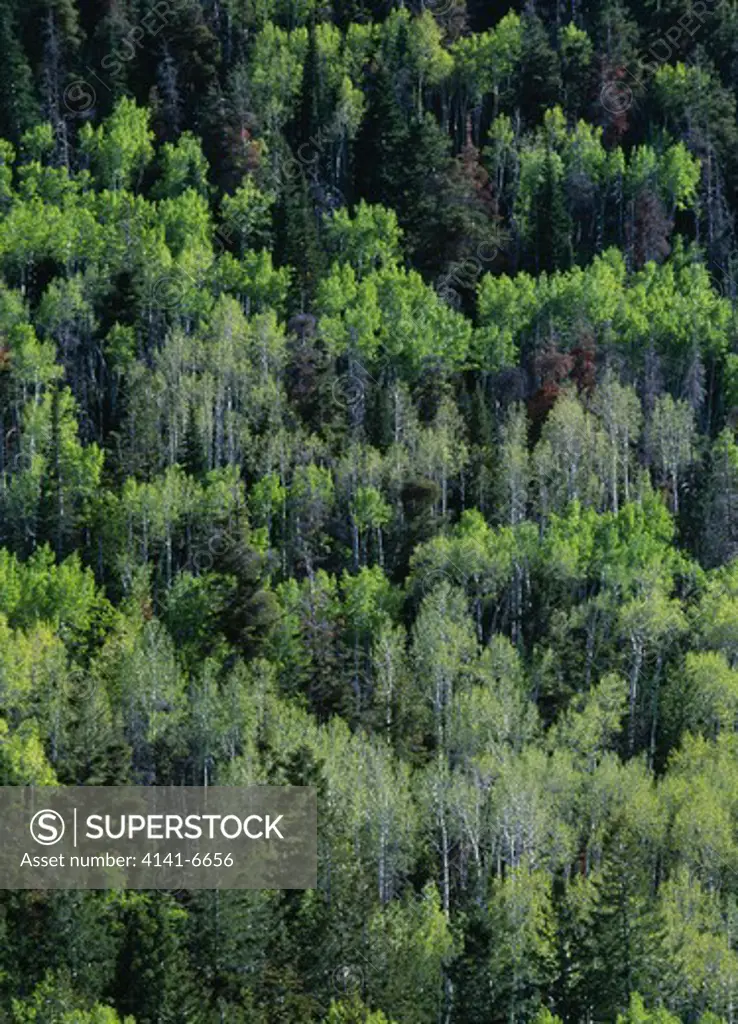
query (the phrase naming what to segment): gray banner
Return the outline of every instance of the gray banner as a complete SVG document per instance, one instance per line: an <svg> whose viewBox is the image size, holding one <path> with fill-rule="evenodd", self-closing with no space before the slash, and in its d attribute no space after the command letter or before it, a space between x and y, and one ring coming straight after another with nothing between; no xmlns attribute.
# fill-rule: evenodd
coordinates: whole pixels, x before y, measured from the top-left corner
<svg viewBox="0 0 738 1024"><path fill-rule="evenodd" d="M317 811L315 790L307 787L263 787L0 787L0 888L9 889L251 889L270 888L303 889L317 886Z"/></svg>

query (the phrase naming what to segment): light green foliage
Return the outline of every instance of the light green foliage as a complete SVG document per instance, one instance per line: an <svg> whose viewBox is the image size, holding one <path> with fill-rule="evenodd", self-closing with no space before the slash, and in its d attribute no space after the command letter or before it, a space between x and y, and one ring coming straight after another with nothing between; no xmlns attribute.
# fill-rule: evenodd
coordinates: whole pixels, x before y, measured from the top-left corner
<svg viewBox="0 0 738 1024"><path fill-rule="evenodd" d="M408 57L417 77L417 87L419 108L424 88L438 86L450 73L453 67L453 59L442 45L442 32L430 11L424 10L418 18L412 20L408 33L407 44ZM403 15L405 10L401 8L397 15Z"/></svg>
<svg viewBox="0 0 738 1024"><path fill-rule="evenodd" d="M711 574L707 581L694 617L695 626L704 645L710 649L724 654L733 669L738 662L738 581L736 577L737 563L733 561Z"/></svg>
<svg viewBox="0 0 738 1024"><path fill-rule="evenodd" d="M730 940L730 925L725 919L720 907L719 898L690 876L686 868L682 868L663 886L660 896L660 911L664 925L664 941L669 959L670 973L669 981L676 989L678 993L671 1003L676 1013L685 1014L692 991L704 992L705 1004L714 1007L714 1012L724 1016L729 1014L730 992L738 961ZM680 1019L662 1009L647 1014L634 996L628 1016L619 1020L657 1020L665 1023Z"/></svg>
<svg viewBox="0 0 738 1024"><path fill-rule="evenodd" d="M3 785L46 786L53 786L57 784L57 778L45 755L40 730L35 719L28 719L10 735L7 722L0 718L0 776Z"/></svg>
<svg viewBox="0 0 738 1024"><path fill-rule="evenodd" d="M75 994L66 977L56 978L51 971L46 976L35 988L31 996L26 1000L14 999L11 1021L15 1024L135 1024L135 1018L131 1016L120 1017L111 1006L96 1004L89 1008L84 1008L82 1000Z"/></svg>
<svg viewBox="0 0 738 1024"><path fill-rule="evenodd" d="M623 385L612 371L608 369L602 380L593 404L595 413L599 419L604 437L601 442L603 446L604 474L607 481L611 508L616 513L619 509L621 498L625 503L629 501L635 475L635 448L639 439L643 420L640 402L634 388Z"/></svg>
<svg viewBox="0 0 738 1024"><path fill-rule="evenodd" d="M381 1000L391 1018L400 1022L412 1020L429 1023L435 1020L442 997L441 976L440 968L449 961L454 952L455 945L448 921L441 908L438 894L434 886L428 884L419 895L391 904L384 913L376 912L369 924L372 955L378 971L370 977L370 988Z"/></svg>
<svg viewBox="0 0 738 1024"><path fill-rule="evenodd" d="M390 266L359 279L349 263L335 266L319 287L318 306L321 313L320 330L333 353L354 348L360 356L372 361L383 355L417 373L425 361L440 359L461 367L466 361L472 331L468 321L450 308L425 284L417 273Z"/></svg>
<svg viewBox="0 0 738 1024"><path fill-rule="evenodd" d="M705 556L712 565L731 561L735 554L735 528L734 524L736 487L738 483L738 453L733 430L725 429L718 436L712 448L707 486L707 503L705 527L703 541Z"/></svg>
<svg viewBox="0 0 738 1024"><path fill-rule="evenodd" d="M538 727L536 711L526 692L525 679L518 654L506 638L498 635L492 638L487 648L481 652L474 674L475 682L471 688L455 695L451 722L451 745L456 758L472 770L494 770L509 757L511 752L520 750L535 738Z"/></svg>
<svg viewBox="0 0 738 1024"><path fill-rule="evenodd" d="M270 131L277 132L289 119L300 90L302 67L307 48L308 37L307 30L301 27L287 32L268 22L255 38L252 56L252 86L256 108Z"/></svg>
<svg viewBox="0 0 738 1024"><path fill-rule="evenodd" d="M104 124L94 129L87 122L81 133L83 151L91 160L101 183L105 187L115 190L127 188L133 185L153 156L153 133L149 127L149 111L139 107L132 101L124 98L119 101L114 111Z"/></svg>
<svg viewBox="0 0 738 1024"><path fill-rule="evenodd" d="M610 250L587 267L534 280L523 272L513 278L484 276L479 287L479 310L482 325L475 334L475 350L482 365L492 368L514 361L516 352L541 344L536 341L544 324L550 329L553 324L567 336L575 323L586 323L596 337L614 341L633 351L651 344L683 367L697 337L705 353L724 351L731 316L729 304L713 290L705 267L682 252L675 261L661 266L650 263L640 272L627 276L619 253Z"/></svg>
<svg viewBox="0 0 738 1024"><path fill-rule="evenodd" d="M210 213L207 201L195 188L189 187L175 197L162 199L157 205L157 210L167 246L175 258L179 256L187 249L208 246L211 227Z"/></svg>
<svg viewBox="0 0 738 1024"><path fill-rule="evenodd" d="M392 900L400 891L410 865L417 832L416 810L410 788L410 775L405 765L395 763L384 743L367 740L364 736L349 737L337 726L321 737L318 748L326 763L326 777L337 821L341 821L341 831L346 838L351 837L353 856L360 858L371 881L372 888L383 905Z"/></svg>
<svg viewBox="0 0 738 1024"><path fill-rule="evenodd" d="M450 536L438 536L420 548L412 555L413 582L425 592L435 584L445 581L465 586L477 600L500 595L509 581L512 572L516 541L514 533L506 528L492 529L476 510L468 510Z"/></svg>
<svg viewBox="0 0 738 1024"><path fill-rule="evenodd" d="M587 694L579 697L572 702L561 722L557 724L552 736L552 742L555 747L561 746L571 749L588 769L592 769L608 749L612 749L621 731L626 709L627 697L627 686L623 678L613 673L606 676Z"/></svg>
<svg viewBox="0 0 738 1024"><path fill-rule="evenodd" d="M345 208L338 210L328 221L326 227L327 242L339 262L351 264L360 280L371 271L396 266L400 260L402 232L398 225L395 213L381 206L370 206L362 200L358 205L352 218Z"/></svg>
<svg viewBox="0 0 738 1024"><path fill-rule="evenodd" d="M688 652L685 661L685 678L688 697L685 702L684 712L688 728L693 732L701 731L714 738L721 730L734 731L738 709L738 673L729 666L724 655L717 652Z"/></svg>
<svg viewBox="0 0 738 1024"><path fill-rule="evenodd" d="M549 880L543 872L532 871L526 863L496 882L492 892L489 907L490 924L496 935L495 955L490 964L490 982L496 997L506 1006L508 1019L513 1022L524 1019L534 1010L554 970L554 928Z"/></svg>
<svg viewBox="0 0 738 1024"><path fill-rule="evenodd" d="M602 457L602 437L593 418L573 394L564 393L560 396L545 425L539 442L533 454L533 469L540 497L540 506L545 515L550 510L560 511L572 501L597 507L602 505L602 479L600 468Z"/></svg>
<svg viewBox="0 0 738 1024"><path fill-rule="evenodd" d="M352 999L346 999L338 1001L332 1001L331 1006L323 1024L390 1024L382 1011L373 1012L368 1010L355 995Z"/></svg>
<svg viewBox="0 0 738 1024"><path fill-rule="evenodd" d="M482 364L494 370L514 363L517 355L516 334L525 330L526 320L529 324L536 309L534 280L525 273L512 280L505 275L500 277L484 276L479 285L479 312L481 327L474 336L475 349Z"/></svg>
<svg viewBox="0 0 738 1024"><path fill-rule="evenodd" d="M385 502L381 494L375 487L361 487L357 491L352 508L352 516L356 523L359 530L379 529L389 522L392 514L390 506Z"/></svg>
<svg viewBox="0 0 738 1024"><path fill-rule="evenodd" d="M199 140L191 132L184 132L175 144L167 143L160 150L161 179L156 188L156 194L163 198L174 198L190 187L206 198L209 192L208 177L208 165Z"/></svg>
<svg viewBox="0 0 738 1024"><path fill-rule="evenodd" d="M38 622L48 623L67 642L83 635L92 627L95 617L103 613L109 607L96 586L94 575L90 569L82 566L78 555L73 555L60 564L56 564L53 554L47 547L38 550L23 564L5 549L0 551L0 606L11 625L26 629Z"/></svg>
<svg viewBox="0 0 738 1024"><path fill-rule="evenodd" d="M529 425L525 409L522 404L511 405L502 429L502 440L497 481L497 486L504 521L511 526L518 526L526 517L530 494L531 472L528 442L528 429Z"/></svg>
<svg viewBox="0 0 738 1024"><path fill-rule="evenodd" d="M13 166L16 156L16 152L13 146L5 140L0 141L0 200L5 208L7 206L12 194Z"/></svg>
<svg viewBox="0 0 738 1024"><path fill-rule="evenodd" d="M127 740L132 747L134 771L144 773L149 770L152 745L177 727L185 706L185 683L175 657L173 645L169 636L157 622L122 622L117 631L111 634L102 649L93 671L109 696L113 711L121 720Z"/></svg>
<svg viewBox="0 0 738 1024"><path fill-rule="evenodd" d="M680 860L708 890L719 886L726 873L732 870L738 853L734 838L734 825L737 809L731 780L735 770L736 747L734 734L722 734L713 742L701 736L686 736L681 749L674 754L669 775L663 786L664 802L670 813L669 849L682 851Z"/></svg>
<svg viewBox="0 0 738 1024"><path fill-rule="evenodd" d="M635 992L631 994L629 1009L626 1013L617 1015L617 1024L649 1024L653 1022L657 1024L675 1024L680 1019L663 1008L659 1007L652 1011L648 1011L641 996Z"/></svg>
<svg viewBox="0 0 738 1024"><path fill-rule="evenodd" d="M486 93L499 90L501 83L511 75L520 56L522 40L522 28L519 16L511 10L498 23L494 29L483 33L476 33L459 39L452 47L456 73L475 99L480 99Z"/></svg>
<svg viewBox="0 0 738 1024"><path fill-rule="evenodd" d="M668 393L659 399L654 409L648 433L648 439L651 455L657 465L661 482L671 484L671 497L675 513L679 507L679 482L681 473L694 460L693 443L695 431L693 412L685 401L675 402Z"/></svg>
<svg viewBox="0 0 738 1024"><path fill-rule="evenodd" d="M417 676L418 697L428 712L438 750L445 753L447 747L452 703L455 693L467 686L471 671L471 663L476 651L475 637L462 593L450 586L446 580L441 580L426 596L419 611L415 626L413 651Z"/></svg>
<svg viewBox="0 0 738 1024"><path fill-rule="evenodd" d="M263 191L258 188L251 177L246 177L239 188L231 195L224 196L222 206L222 216L229 238L233 235L237 241L242 255L246 249L266 247L270 231L271 209L276 199L272 193Z"/></svg>
<svg viewBox="0 0 738 1024"><path fill-rule="evenodd" d="M0 354L0 782L9 785L297 785L315 787L320 817L316 890L6 894L0 902L0 1020L43 1024L439 1024L720 1023L735 1015L738 862L738 481L735 284L735 17L717 4L699 33L637 82L638 56L690 13L681 0L513 12L477 2L386 6L367 0L220 0L214 3L78 5L75 0L0 0Z"/></svg>

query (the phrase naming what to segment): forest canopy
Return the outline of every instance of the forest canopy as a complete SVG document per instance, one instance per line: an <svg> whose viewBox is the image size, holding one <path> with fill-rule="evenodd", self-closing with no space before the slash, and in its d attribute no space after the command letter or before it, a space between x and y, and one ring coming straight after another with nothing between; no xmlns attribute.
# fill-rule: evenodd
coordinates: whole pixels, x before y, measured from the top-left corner
<svg viewBox="0 0 738 1024"><path fill-rule="evenodd" d="M0 785L310 785L319 791L320 885L309 891L41 891L0 893L0 1021L19 1024L732 1024L738 992L738 244L737 22L733 4L610 0L506 6L490 1L313 0L0 0Z"/></svg>

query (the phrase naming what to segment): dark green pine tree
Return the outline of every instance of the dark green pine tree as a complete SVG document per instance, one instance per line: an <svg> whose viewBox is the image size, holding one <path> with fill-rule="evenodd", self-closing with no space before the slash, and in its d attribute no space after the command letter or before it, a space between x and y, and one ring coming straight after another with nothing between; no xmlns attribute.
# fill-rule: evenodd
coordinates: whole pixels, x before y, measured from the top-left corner
<svg viewBox="0 0 738 1024"><path fill-rule="evenodd" d="M90 1003L104 1002L114 976L121 934L113 927L115 915L104 892L65 890L51 890L47 895L48 965L62 974L68 974L73 980L75 994Z"/></svg>
<svg viewBox="0 0 738 1024"><path fill-rule="evenodd" d="M167 893L127 892L122 898L119 907L119 923L122 933L114 980L111 986L110 995L120 1014L135 1016L137 1024L156 1024L163 1021L202 1021L192 983L193 973L187 954L185 928L185 916L173 897Z"/></svg>
<svg viewBox="0 0 738 1024"><path fill-rule="evenodd" d="M465 5L470 28L475 32L482 32L493 27L510 9L509 5L503 0L467 0Z"/></svg>
<svg viewBox="0 0 738 1024"><path fill-rule="evenodd" d="M308 1011L325 1005L335 991L334 971L342 958L336 952L336 907L315 892L283 891L276 893L272 905L272 925L266 946L267 960L261 982L260 1003L268 1003L274 986L291 993L296 1007L303 1005L306 1020ZM267 771L266 781L271 785L307 786L315 789L321 816L320 843L326 843L325 837L336 835L338 827L335 812L330 802L323 761L306 745L297 746L288 751L275 750L267 741L260 745ZM354 891L352 911L360 918L358 892ZM289 1024L287 1014L274 1019ZM354 920L354 934L358 934L359 920Z"/></svg>
<svg viewBox="0 0 738 1024"><path fill-rule="evenodd" d="M267 963L266 948L273 926L273 893L263 890L193 890L187 898L187 940L199 1006L209 1021L226 1021L235 1024L267 1024L269 1011L257 1006L254 991Z"/></svg>
<svg viewBox="0 0 738 1024"><path fill-rule="evenodd" d="M404 226L407 233L408 248L414 253L414 261L420 270L433 279L444 269L444 256L452 246L456 231L456 204L460 195L454 179L454 164L450 154L450 140L431 114L427 113L421 118L413 119L407 140L406 173L404 184L405 209Z"/></svg>
<svg viewBox="0 0 738 1024"><path fill-rule="evenodd" d="M23 48L19 25L13 0L0 0L0 53L2 57L0 64L0 137L17 144L23 132L38 121L38 103L35 95L31 71Z"/></svg>
<svg viewBox="0 0 738 1024"><path fill-rule="evenodd" d="M581 978L577 990L577 1000L587 1007L589 1019L611 1018L618 1012L626 1012L632 992L648 991L658 975L658 945L659 937L654 914L648 898L649 881L642 848L633 848L616 834L597 885L599 890L593 911L587 944L591 946L592 952L581 965Z"/></svg>
<svg viewBox="0 0 738 1024"><path fill-rule="evenodd" d="M59 155L66 162L68 158L67 146L69 139L66 130L66 119L70 116L85 112L89 109L88 90L81 90L85 94L81 98L73 91L67 90L68 78L72 75L83 41L77 6L73 0L37 0L23 7L26 50L32 67L39 69L37 81L42 98L43 116L57 128Z"/></svg>
<svg viewBox="0 0 738 1024"><path fill-rule="evenodd" d="M130 784L131 750L117 726L113 723L106 692L102 682L94 683L89 675L75 673L70 678L70 690L63 748L55 768L60 782L64 784L106 786Z"/></svg>
<svg viewBox="0 0 738 1024"><path fill-rule="evenodd" d="M308 45L303 67L300 104L296 127L296 150L301 146L309 147L311 157L317 154L315 144L323 122L321 118L321 91L320 66L314 19L312 20L308 32Z"/></svg>
<svg viewBox="0 0 738 1024"><path fill-rule="evenodd" d="M407 150L408 130L405 117L398 101L392 77L385 65L381 63L370 77L367 108L356 143L356 195L372 203L380 203L395 209L398 216L402 216L401 204L404 190L405 174L405 162L410 155Z"/></svg>
<svg viewBox="0 0 738 1024"><path fill-rule="evenodd" d="M535 268L537 272L569 269L572 262L572 222L567 208L562 186L557 174L551 149L547 145L544 165L543 178L535 197L534 237L535 241Z"/></svg>
<svg viewBox="0 0 738 1024"><path fill-rule="evenodd" d="M85 75L96 94L95 112L98 117L109 115L118 97L133 94L140 78L137 60L141 48L132 48L130 40L141 16L136 10L134 0L119 0L114 4L109 5L109 10L101 17L99 8L83 2L80 6L81 20L90 40L85 54L88 67L94 72L94 76Z"/></svg>
<svg viewBox="0 0 738 1024"><path fill-rule="evenodd" d="M503 240L489 182L489 175L481 164L479 151L473 144L470 125L468 125L466 142L458 157L449 164L443 191L449 198L441 204L439 221L444 233L441 242L446 261L441 277L441 291L448 287L452 299L458 295L460 308L472 318L476 313L476 289L480 274L493 271L496 264L500 262Z"/></svg>
<svg viewBox="0 0 738 1024"><path fill-rule="evenodd" d="M51 405L50 440L47 456L47 467L42 481L39 505L39 517L37 541L41 543L48 542L56 553L57 559L61 559L64 553L67 530L67 521L61 465L60 412L60 397L58 389L53 389Z"/></svg>
<svg viewBox="0 0 738 1024"><path fill-rule="evenodd" d="M519 89L519 108L527 122L532 125L539 123L544 111L561 101L561 83L559 58L552 46L545 25L537 15L528 10L523 15L522 55L518 71Z"/></svg>
<svg viewBox="0 0 738 1024"><path fill-rule="evenodd" d="M198 425L194 406L190 404L184 438L184 447L183 466L188 474L199 479L207 472L208 468L207 454L200 429Z"/></svg>
<svg viewBox="0 0 738 1024"><path fill-rule="evenodd" d="M0 996L3 1006L9 1006L11 999L23 999L29 997L49 966L54 963L50 929L51 915L49 907L50 891L21 891L1 890L0 895ZM8 784L8 780L3 779L3 785Z"/></svg>
<svg viewBox="0 0 738 1024"><path fill-rule="evenodd" d="M597 958L597 937L593 931L593 920L599 891L594 888L579 890L579 886L586 887L591 884L582 875L568 880L558 877L553 882L553 900L557 924L556 943L557 971L552 993L555 1011L566 1023L591 1019L593 988L592 983L598 973Z"/></svg>
<svg viewBox="0 0 738 1024"><path fill-rule="evenodd" d="M468 396L469 414L471 426L470 435L476 443L488 450L489 454L493 451L498 437L492 405L485 387L485 381L475 381L473 392Z"/></svg>
<svg viewBox="0 0 738 1024"><path fill-rule="evenodd" d="M332 6L333 16L333 20L338 27L344 32L352 22L362 21L364 20L361 16L365 6L361 0L333 0Z"/></svg>
<svg viewBox="0 0 738 1024"><path fill-rule="evenodd" d="M216 559L215 570L234 580L234 591L224 606L220 618L220 630L230 643L245 657L253 656L260 652L263 643L278 620L279 610L273 591L263 589L263 582L267 569L265 557L244 541L234 539Z"/></svg>
<svg viewBox="0 0 738 1024"><path fill-rule="evenodd" d="M406 249L414 264L429 277L436 277L443 268L445 255L456 250L459 236L468 226L467 220L460 224L458 211L461 195L469 200L469 191L463 182L450 153L450 139L430 113L406 120L392 75L384 66L379 66L370 87L367 113L357 140L356 157L358 195L370 202L383 204L394 209L405 234Z"/></svg>
<svg viewBox="0 0 738 1024"><path fill-rule="evenodd" d="M74 978L75 995L92 1002L104 999L114 974L119 942L113 914L104 893L56 890L5 892L0 893L0 998L3 1006L9 1005L11 999L26 999L49 971Z"/></svg>
<svg viewBox="0 0 738 1024"><path fill-rule="evenodd" d="M463 936L463 946L451 969L450 975L454 986L456 1010L459 1021L496 1020L493 994L490 992L488 963L493 953L495 939L485 907L471 903L464 909L465 921Z"/></svg>
<svg viewBox="0 0 738 1024"><path fill-rule="evenodd" d="M302 312L307 309L325 265L324 252L320 244L317 215L309 184L301 170L287 182L275 215L275 252L279 263L291 265L295 271L293 282L293 301Z"/></svg>

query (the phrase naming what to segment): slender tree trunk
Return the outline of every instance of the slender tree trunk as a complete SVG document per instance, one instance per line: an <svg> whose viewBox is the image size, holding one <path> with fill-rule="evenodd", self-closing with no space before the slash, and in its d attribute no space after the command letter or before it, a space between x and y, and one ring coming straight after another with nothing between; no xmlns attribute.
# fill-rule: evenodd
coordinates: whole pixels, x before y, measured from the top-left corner
<svg viewBox="0 0 738 1024"><path fill-rule="evenodd" d="M639 683L643 657L643 645L641 639L633 637L631 641L634 658L630 679L629 706L628 743L629 754L633 753L635 745L636 709Z"/></svg>

